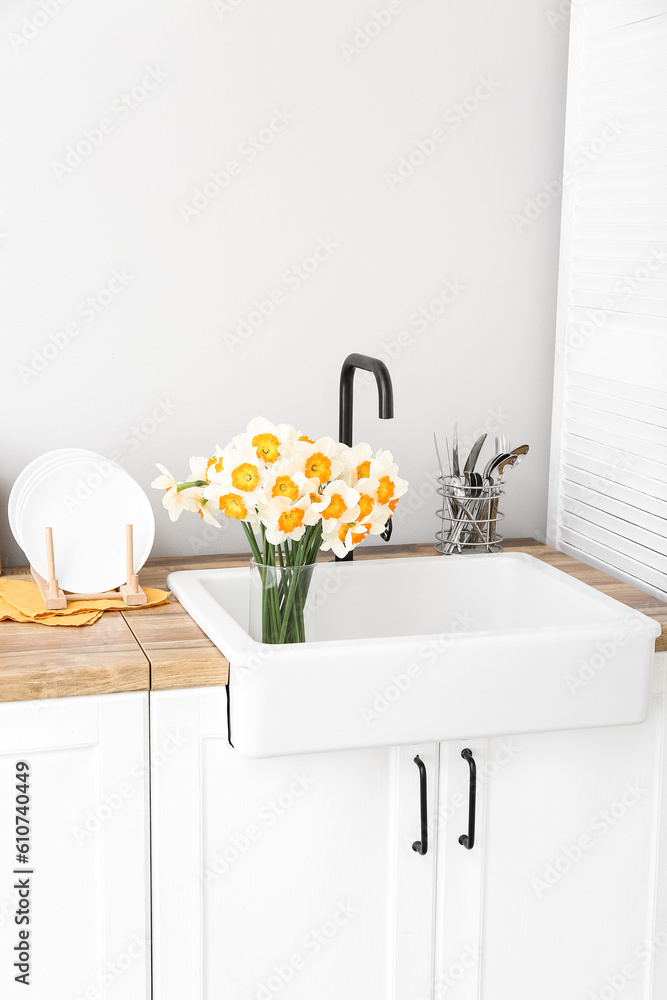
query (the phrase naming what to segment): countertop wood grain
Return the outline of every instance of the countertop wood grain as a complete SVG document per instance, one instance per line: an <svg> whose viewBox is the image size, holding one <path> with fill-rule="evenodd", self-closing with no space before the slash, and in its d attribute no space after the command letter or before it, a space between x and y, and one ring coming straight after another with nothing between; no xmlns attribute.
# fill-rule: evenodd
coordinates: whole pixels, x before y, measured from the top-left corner
<svg viewBox="0 0 667 1000"><path fill-rule="evenodd" d="M228 673L228 662L172 596L169 604L147 609L107 612L91 627L46 627L42 625L0 622L0 702L130 691L159 690L226 684ZM663 634L656 640L656 650L667 650L667 604L552 548L528 538L505 541L505 551L522 551L541 559L660 622ZM166 577L171 571L247 565L247 553L224 555L151 559L140 573L141 584L166 589ZM430 543L380 546L356 550L355 558L400 558L412 556L438 556ZM29 578L25 567L4 569L5 575Z"/></svg>

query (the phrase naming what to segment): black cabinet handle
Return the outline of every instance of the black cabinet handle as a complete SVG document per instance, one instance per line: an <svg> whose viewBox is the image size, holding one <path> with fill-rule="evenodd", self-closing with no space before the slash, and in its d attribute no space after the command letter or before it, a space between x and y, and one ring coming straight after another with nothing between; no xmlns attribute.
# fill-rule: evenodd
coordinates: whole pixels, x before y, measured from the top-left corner
<svg viewBox="0 0 667 1000"><path fill-rule="evenodd" d="M414 763L418 766L420 781L420 802L421 824L421 840L413 842L412 849L422 856L426 855L428 848L428 824L427 801L427 777L426 766L418 755L414 759Z"/></svg>
<svg viewBox="0 0 667 1000"><path fill-rule="evenodd" d="M476 800L476 764L471 750L466 748L461 753L461 757L468 761L470 771L469 804L468 834L461 835L458 842L468 850L470 850L474 847L475 839L475 822Z"/></svg>

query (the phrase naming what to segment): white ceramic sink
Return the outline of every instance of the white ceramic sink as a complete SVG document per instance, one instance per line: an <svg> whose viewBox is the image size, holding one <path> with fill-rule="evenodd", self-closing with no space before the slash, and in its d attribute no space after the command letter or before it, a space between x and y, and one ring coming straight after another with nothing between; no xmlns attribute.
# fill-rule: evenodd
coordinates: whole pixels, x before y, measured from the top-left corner
<svg viewBox="0 0 667 1000"><path fill-rule="evenodd" d="M230 661L230 729L232 744L245 756L260 757L329 750L638 723L647 717L655 638L661 633L659 624L535 558L518 552L486 555L358 560L351 563L326 563L317 569L317 641L279 646L258 643L248 635L249 569L235 568L171 573L167 582L188 612Z"/></svg>

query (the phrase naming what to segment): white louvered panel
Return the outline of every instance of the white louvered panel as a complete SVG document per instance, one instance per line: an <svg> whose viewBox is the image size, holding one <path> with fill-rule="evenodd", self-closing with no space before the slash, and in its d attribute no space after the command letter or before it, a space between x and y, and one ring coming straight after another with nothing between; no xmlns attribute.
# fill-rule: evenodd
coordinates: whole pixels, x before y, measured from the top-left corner
<svg viewBox="0 0 667 1000"><path fill-rule="evenodd" d="M607 0L594 0L585 7L584 15L587 28L592 31L602 31L621 26L630 22L638 21L661 14L665 10L661 0Z"/></svg>
<svg viewBox="0 0 667 1000"><path fill-rule="evenodd" d="M585 301L587 295L591 294L596 296L602 294L607 298L611 295L627 295L630 301L635 298L641 301L644 292L646 297L656 302L663 303L667 300L667 278L645 278L643 274L634 278L634 271L627 272L623 271L621 276L605 274L596 274L584 273L580 275L573 276L572 285L573 292L572 301L579 305L589 304ZM626 313L632 310L624 309Z"/></svg>
<svg viewBox="0 0 667 1000"><path fill-rule="evenodd" d="M614 244L621 242L645 242L650 246L661 245L667 245L667 223L644 222L640 220L633 222L622 222L611 225L597 222L585 223L578 223L575 219L574 228L574 236L576 240L583 239L601 241Z"/></svg>
<svg viewBox="0 0 667 1000"><path fill-rule="evenodd" d="M570 400L567 407L567 415L573 422L572 428L585 426L589 428L590 434L594 434L597 440L603 440L602 435L611 436L611 444L619 444L617 434L640 441L640 453L643 444L656 445L663 451L667 442L667 433L663 424L655 424L623 414L572 401L572 391L569 392Z"/></svg>
<svg viewBox="0 0 667 1000"><path fill-rule="evenodd" d="M607 415L613 415L624 416L644 422L651 427L667 430L667 410L645 403L641 403L618 396L609 395L605 392L570 385L568 395L573 404L581 405L595 410L602 411Z"/></svg>
<svg viewBox="0 0 667 1000"><path fill-rule="evenodd" d="M639 544L628 537L624 527L618 533L608 526L603 526L578 514L571 514L563 509L563 526L572 530L596 543L610 547L606 557L612 564L616 561L621 562L621 557L632 560L634 564L632 571L636 573L639 566L643 567L647 580L653 587L667 588L667 556L652 549Z"/></svg>
<svg viewBox="0 0 667 1000"><path fill-rule="evenodd" d="M632 132L624 131L622 144L617 144L613 151L616 160L611 159L612 149L608 149L609 163L613 164L617 161L621 168L623 165L622 155L635 153L639 154L645 152L653 156L657 155L657 151L664 150L666 144L664 128L662 125L657 125L655 121L651 122L652 127L645 129L640 129L641 113L637 112L633 117L633 128ZM602 157L597 163L602 163Z"/></svg>
<svg viewBox="0 0 667 1000"><path fill-rule="evenodd" d="M654 490L661 484L663 488L667 487L667 467L660 463L634 453L615 444L610 444L598 441L586 436L574 434L566 430L563 436L564 446L580 454L607 464L610 469L614 470L621 467L630 474L644 477L644 479L655 480Z"/></svg>
<svg viewBox="0 0 667 1000"><path fill-rule="evenodd" d="M639 392L643 389L652 390L664 401L667 367L667 320L659 317L616 313L589 308L571 308L567 332L566 345L559 346L559 354L564 355L567 374L596 375L612 381L624 381Z"/></svg>
<svg viewBox="0 0 667 1000"><path fill-rule="evenodd" d="M640 211L648 207L654 210L650 217L641 221L664 223L665 192L665 183L666 179L663 167L660 171L662 184L643 184L639 187L628 184L626 178L622 184L603 185L598 175L596 185L591 184L590 189L579 189L577 207L579 220L585 222L592 215L595 222L600 214L594 215L595 209L610 211L636 209ZM627 220L622 217L613 215L611 220L620 221L633 221L633 219ZM656 170L656 177L660 176Z"/></svg>
<svg viewBox="0 0 667 1000"><path fill-rule="evenodd" d="M658 185L665 183L667 163L667 136L664 144L650 149L625 148L616 152L615 157L610 155L599 158L588 172L582 173L576 182L580 199L586 191L615 185L635 189L645 184ZM636 143L636 136L629 137Z"/></svg>
<svg viewBox="0 0 667 1000"><path fill-rule="evenodd" d="M573 517L582 519L592 524L597 528L608 531L620 537L626 544L631 546L631 552L640 552L631 545L641 546L643 559L646 564L665 574L667 579L667 542L664 536L646 529L630 520L609 513L600 507L569 496L566 491L563 500L563 510Z"/></svg>
<svg viewBox="0 0 667 1000"><path fill-rule="evenodd" d="M597 426L591 422L584 423L569 415L570 409L568 405L565 420L565 428L567 432L580 438L584 438L598 444L606 445L628 456L646 459L655 464L656 468L665 467L663 472L667 482L667 449L664 444L664 431L662 444L649 440L647 434L640 437L635 437L616 429L611 428L601 423Z"/></svg>
<svg viewBox="0 0 667 1000"><path fill-rule="evenodd" d="M667 597L667 0L583 0L573 5L565 162L570 174L564 193L549 522L549 541L653 592Z"/></svg>
<svg viewBox="0 0 667 1000"><path fill-rule="evenodd" d="M584 37L584 51L590 58L584 62L584 72L589 72L597 59L602 62L622 59L626 53L631 58L641 51L651 52L660 51L660 45L667 37L667 13L660 13L656 16L608 30L597 31L591 26L586 25Z"/></svg>
<svg viewBox="0 0 667 1000"><path fill-rule="evenodd" d="M590 88L593 94L605 94L604 98L598 98L595 102L595 112L589 116L585 116L583 121L594 121L608 116L613 120L618 119L621 125L626 124L631 115L634 121L642 121L635 118L636 105L640 102L642 116L649 122L648 115L659 112L666 95L664 75L663 70L660 88L650 87L644 79L641 84L635 81L633 85L629 80L619 79L614 82L609 81ZM665 44L667 47L667 33L665 33Z"/></svg>
<svg viewBox="0 0 667 1000"><path fill-rule="evenodd" d="M609 257L581 257L573 260L572 275L573 286L580 283L583 285L586 277L590 279L601 277L610 281L625 278L634 277L637 270L646 266L646 257L634 258L628 256L615 258ZM667 275L667 258L665 263L658 262L659 270L655 273ZM595 282L588 287L598 287Z"/></svg>
<svg viewBox="0 0 667 1000"><path fill-rule="evenodd" d="M578 184L578 203L580 208L596 206L610 207L623 206L664 206L667 193L667 174L664 166L659 168L653 168L653 183L646 183L646 176L642 179L642 183L638 186L635 170L629 177L621 177L615 184L597 175L589 174L582 176Z"/></svg>
<svg viewBox="0 0 667 1000"><path fill-rule="evenodd" d="M572 370L568 377L568 393L574 388L604 395L648 407L652 407L657 411L667 411L667 392L662 388L658 390L649 389L646 385L641 386L619 381L614 381L597 375L585 374ZM645 419L650 420L648 414ZM644 412L649 413L648 409Z"/></svg>
<svg viewBox="0 0 667 1000"><path fill-rule="evenodd" d="M626 554L611 549L607 541L600 542L586 534L582 534L567 525L562 526L560 549L606 572L654 595L663 600L667 600L667 593L665 576Z"/></svg>
<svg viewBox="0 0 667 1000"><path fill-rule="evenodd" d="M649 96L656 93L656 80L663 91L667 82L667 61L663 53L655 52L649 55L638 56L633 59L625 59L621 62L600 64L597 68L592 82L582 91L583 99L589 103L595 104L597 112L614 97ZM621 114L620 107L612 107L612 114ZM634 113L635 108L629 108L630 113Z"/></svg>
<svg viewBox="0 0 667 1000"><path fill-rule="evenodd" d="M600 506L604 509L607 502L619 501L637 522L660 534L660 526L665 519L665 503L651 494L641 493L638 489L626 486L616 478L609 478L614 472L607 469L605 476L595 474L590 468L585 456L579 456L575 459L579 464L564 464L563 493L570 496L575 488L582 488L588 496L597 495ZM633 480L636 488L639 484L637 480Z"/></svg>
<svg viewBox="0 0 667 1000"><path fill-rule="evenodd" d="M652 510L659 516L667 504L667 483L661 482L643 474L634 467L628 468L611 449L606 449L602 446L596 446L596 454L587 454L576 449L579 442L573 438L573 442L563 441L563 459L562 474L571 475L572 469L579 469L601 478L606 478L634 491L645 494L645 509ZM562 479L559 491L562 497ZM569 447L572 442L576 447ZM650 503L652 497L654 504Z"/></svg>
<svg viewBox="0 0 667 1000"><path fill-rule="evenodd" d="M667 267L667 245L613 241L577 240L572 250L577 254L572 257L572 265L571 272L573 276L582 273L620 274L633 273L637 267L655 261L659 270L653 273L664 274Z"/></svg>
<svg viewBox="0 0 667 1000"><path fill-rule="evenodd" d="M590 307L624 315L652 317L663 320L667 319L667 301L663 298L651 298L634 293L622 298L614 292L602 292L573 289L571 299L573 306L582 307Z"/></svg>
<svg viewBox="0 0 667 1000"><path fill-rule="evenodd" d="M667 31L667 15L663 9L651 17L635 19L630 23L620 24L613 27L597 27L592 19L586 19L583 34L582 59L585 74L590 77L590 61L597 59L603 60L609 53L611 59L622 60L624 52L632 56L636 48L644 46L650 48L652 37Z"/></svg>
<svg viewBox="0 0 667 1000"><path fill-rule="evenodd" d="M663 225L667 223L667 216L665 200L665 193L648 186L640 190L621 188L599 191L595 197L587 192L585 196L580 196L577 206L576 222L583 224L590 223L631 223L635 221Z"/></svg>
<svg viewBox="0 0 667 1000"><path fill-rule="evenodd" d="M641 149L646 145L651 149L662 144L663 136L662 126L656 123L656 114L660 111L653 109L650 114L645 108L644 104L645 98L637 98L637 104L640 109L628 114L622 115L617 113L618 121L616 122L607 109L600 106L595 111L584 114L579 125L580 129L580 141L602 133L606 125L618 125L621 129L621 136L624 142L619 142L621 148L617 150L617 154L623 151L623 147ZM628 134L628 126L631 121L633 131L632 143ZM657 134L657 141L650 137ZM667 44L667 39L663 44Z"/></svg>
<svg viewBox="0 0 667 1000"><path fill-rule="evenodd" d="M664 27L659 31L648 34L643 40L636 42L625 50L621 48L617 49L610 47L585 56L582 71L582 87L591 87L605 79L612 80L626 73L629 68L642 69L642 75L647 64L657 67L656 72L658 81L660 85L662 69L661 61L664 57L666 31ZM581 104L581 118L578 125L589 117L599 112L600 108L593 108Z"/></svg>
<svg viewBox="0 0 667 1000"><path fill-rule="evenodd" d="M598 489L581 485L573 480L565 479L563 485L564 507L571 513L580 513L585 517L589 516L584 512L587 507L611 516L630 526L628 532L637 531L636 535L629 534L628 537L633 537L641 544L656 547L658 551L667 551L667 519L661 515L656 515L644 509L617 499ZM591 520L595 521L595 517L590 517Z"/></svg>

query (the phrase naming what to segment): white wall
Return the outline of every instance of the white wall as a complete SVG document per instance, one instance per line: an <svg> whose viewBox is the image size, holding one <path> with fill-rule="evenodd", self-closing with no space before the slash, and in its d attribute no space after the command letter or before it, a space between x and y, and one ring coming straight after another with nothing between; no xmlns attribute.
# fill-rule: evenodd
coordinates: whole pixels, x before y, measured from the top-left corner
<svg viewBox="0 0 667 1000"><path fill-rule="evenodd" d="M365 47L352 50L358 26L389 5L383 0L90 0L5 0L0 11L1 187L5 197L0 217L3 455L0 470L2 552L9 564L23 559L6 525L6 501L13 479L31 458L54 447L81 446L114 456L148 489L156 460L184 475L188 457L227 442L257 412L298 425L313 435L336 434L339 364L351 350L380 355L390 347L397 417L379 423L374 388L365 385L357 393L355 438L390 448L413 487L415 512L396 523L395 542L432 539L435 502L416 493L435 467L431 433L449 434L455 418L467 437L499 413L515 445L530 442L531 456L511 475L505 534L544 536L559 217L557 184L532 222L520 221L529 200L558 175L561 163L568 25L555 0L392 0L393 17ZM243 549L245 541L235 525L211 539L197 518L172 526L154 494L158 526L155 555ZM239 319L278 288L284 300L247 341L230 343ZM408 179L391 185L387 176L436 127L442 143ZM466 289L421 331L409 319L450 281ZM197 215L183 210L202 186L233 159L239 170ZM300 287L284 274L311 253L321 239L337 246ZM107 305L95 314L84 303L108 286L114 270L126 275ZM69 168L64 156L104 120L91 153ZM246 138L272 125L276 137L251 160ZM150 69L144 101L124 103L123 95L141 84ZM453 108L465 99L477 107L464 121Z"/></svg>

